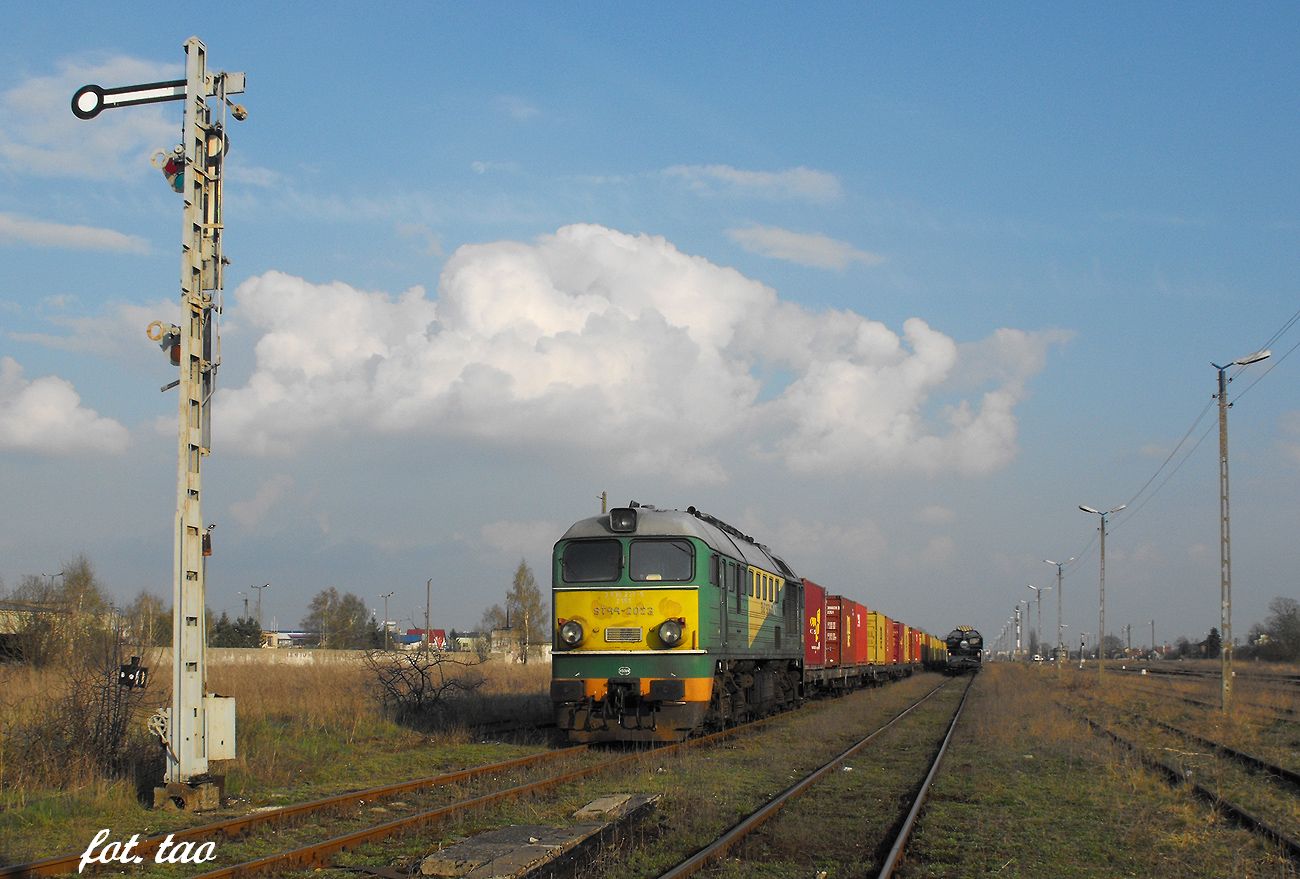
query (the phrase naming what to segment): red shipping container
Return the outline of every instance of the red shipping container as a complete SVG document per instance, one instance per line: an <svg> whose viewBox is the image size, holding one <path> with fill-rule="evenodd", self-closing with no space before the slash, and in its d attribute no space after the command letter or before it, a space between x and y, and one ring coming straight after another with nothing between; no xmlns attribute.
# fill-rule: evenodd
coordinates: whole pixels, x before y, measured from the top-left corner
<svg viewBox="0 0 1300 879"><path fill-rule="evenodd" d="M804 659L806 668L822 668L826 663L824 641L826 592L824 588L804 578L804 614L803 627Z"/></svg>
<svg viewBox="0 0 1300 879"><path fill-rule="evenodd" d="M910 630L911 646L911 651L909 656L910 662L917 663L922 660L922 646L924 634L919 630Z"/></svg>
<svg viewBox="0 0 1300 879"><path fill-rule="evenodd" d="M869 663L869 639L867 619L867 607L854 601L851 614L846 611L844 627L851 629L852 664L861 666Z"/></svg>
<svg viewBox="0 0 1300 879"><path fill-rule="evenodd" d="M891 621L890 644L890 660L891 664L899 664L905 661L905 648L903 642L904 624L897 621Z"/></svg>
<svg viewBox="0 0 1300 879"><path fill-rule="evenodd" d="M853 624L854 612L857 606L855 602L847 598L841 598L840 603L839 625L840 645L840 665L845 666L851 666L855 664L856 645Z"/></svg>
<svg viewBox="0 0 1300 879"><path fill-rule="evenodd" d="M835 667L841 665L841 616L843 597L838 595L827 595L825 600L824 631L825 661L826 667Z"/></svg>

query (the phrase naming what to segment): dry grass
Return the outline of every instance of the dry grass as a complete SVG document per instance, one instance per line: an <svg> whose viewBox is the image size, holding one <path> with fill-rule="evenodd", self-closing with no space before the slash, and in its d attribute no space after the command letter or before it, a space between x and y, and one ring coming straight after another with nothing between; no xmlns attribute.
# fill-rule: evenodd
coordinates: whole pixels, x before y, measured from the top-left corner
<svg viewBox="0 0 1300 879"><path fill-rule="evenodd" d="M542 716L548 707L549 662L519 666L494 660L467 670L485 681L476 693L451 705L437 729L418 729L394 723L385 716L375 694L370 671L358 660L287 664L254 649L236 663L218 660L209 664L209 690L237 699L237 759L213 765L213 772L225 774L229 795L266 803L307 798L324 792L413 777L484 760L486 749L470 736L473 724L492 718ZM66 686L63 674L56 668L35 669L17 664L0 664L0 863L58 852L100 826L144 824L140 795L158 781L162 760L155 741L144 731L148 714L171 701L167 656L149 661L153 676L143 702L129 726L135 745L151 757L128 778L107 778L97 769L43 746L52 708Z"/></svg>
<svg viewBox="0 0 1300 879"><path fill-rule="evenodd" d="M1294 876L1291 866L1249 834L1229 825L1209 809L1140 765L1127 751L1112 746L1062 707L1106 704L1118 713L1165 712L1169 709L1157 701L1134 703L1116 674L1099 683L1096 672L1068 670L1062 679L1049 669L994 664L984 670L911 848L912 860L903 874L910 877L959 875L1042 876Z"/></svg>

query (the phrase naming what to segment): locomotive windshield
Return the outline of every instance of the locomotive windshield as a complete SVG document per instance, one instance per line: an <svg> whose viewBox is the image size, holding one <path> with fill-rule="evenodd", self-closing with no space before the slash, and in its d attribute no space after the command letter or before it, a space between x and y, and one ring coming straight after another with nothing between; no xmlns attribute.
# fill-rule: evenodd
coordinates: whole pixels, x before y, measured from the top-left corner
<svg viewBox="0 0 1300 879"><path fill-rule="evenodd" d="M638 581L690 581L694 575L694 549L688 540L633 540L631 547L630 557L631 579Z"/></svg>
<svg viewBox="0 0 1300 879"><path fill-rule="evenodd" d="M563 578L567 582L613 582L619 578L621 568L622 554L621 543L617 540L592 540L569 543L565 548L562 555Z"/></svg>

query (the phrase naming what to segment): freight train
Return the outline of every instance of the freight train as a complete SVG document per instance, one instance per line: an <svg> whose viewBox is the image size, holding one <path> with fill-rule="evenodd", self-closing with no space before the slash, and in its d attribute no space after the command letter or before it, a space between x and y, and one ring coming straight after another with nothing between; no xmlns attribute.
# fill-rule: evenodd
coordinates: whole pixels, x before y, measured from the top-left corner
<svg viewBox="0 0 1300 879"><path fill-rule="evenodd" d="M977 671L982 667L983 643L981 634L972 627L963 625L958 627L948 634L945 640L947 653L946 670L948 674L960 674Z"/></svg>
<svg viewBox="0 0 1300 879"><path fill-rule="evenodd" d="M797 575L780 555L737 529L696 509L664 510L635 504L576 522L555 545L553 556L553 676L551 691L558 726L574 742L682 740L697 730L721 727L795 707L813 693L841 691L906 675L921 667L943 669L947 663L945 642Z"/></svg>

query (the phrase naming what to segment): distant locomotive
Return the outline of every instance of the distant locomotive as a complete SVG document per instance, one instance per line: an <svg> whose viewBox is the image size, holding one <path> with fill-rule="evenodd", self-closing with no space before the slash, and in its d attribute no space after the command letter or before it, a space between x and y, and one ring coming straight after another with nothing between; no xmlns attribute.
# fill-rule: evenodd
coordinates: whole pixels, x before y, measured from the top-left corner
<svg viewBox="0 0 1300 879"><path fill-rule="evenodd" d="M555 546L553 557L553 678L551 690L558 726L574 741L677 741L702 728L715 728L795 707L814 691L842 690L905 675L922 666L943 669L947 650L942 641L799 577L780 556L733 527L698 510L662 510L635 503L573 524Z"/></svg>
<svg viewBox="0 0 1300 879"><path fill-rule="evenodd" d="M981 634L971 626L958 626L945 639L947 654L946 671L950 674L959 674L979 670L982 665L983 643Z"/></svg>

